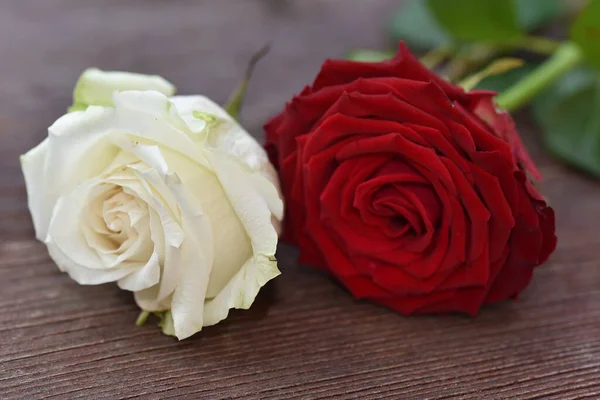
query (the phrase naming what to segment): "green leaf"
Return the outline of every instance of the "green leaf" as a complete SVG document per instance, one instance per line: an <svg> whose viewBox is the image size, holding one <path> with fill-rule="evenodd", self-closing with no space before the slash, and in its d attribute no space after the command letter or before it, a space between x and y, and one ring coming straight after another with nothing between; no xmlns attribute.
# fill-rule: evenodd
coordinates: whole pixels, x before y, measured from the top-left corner
<svg viewBox="0 0 600 400"><path fill-rule="evenodd" d="M500 93L511 87L536 68L540 64L532 63L528 63L519 68L513 69L502 74L487 77L480 82L476 87L478 89L492 90Z"/></svg>
<svg viewBox="0 0 600 400"><path fill-rule="evenodd" d="M513 43L523 35L518 23L517 16L513 2L505 0L428 0L427 4L432 14L436 17L437 21L457 39L464 41L480 41L500 44Z"/></svg>
<svg viewBox="0 0 600 400"><path fill-rule="evenodd" d="M425 0L409 0L399 8L393 18L391 28L391 36L395 41L404 40L409 47L415 49L427 49L440 47L449 45L452 41L450 36L439 24L433 15L429 12Z"/></svg>
<svg viewBox="0 0 600 400"><path fill-rule="evenodd" d="M453 41L452 37L449 32L430 11L427 4L427 0L407 0L398 10L393 17L391 27L391 36L394 41L404 40L410 48L425 50L450 45ZM477 3L480 7L482 3L499 3L502 8L514 9L515 17L510 17L512 29L514 29L514 20L521 30L529 32L547 24L561 14L565 8L564 0L472 0L467 3ZM470 9L466 14L457 16L459 25L472 25L476 22ZM440 3L444 2L446 7L451 7L456 4L460 5L464 0L439 0ZM486 40L478 35L474 40ZM495 25L491 25L486 30L494 29ZM493 13L491 19L497 19ZM489 14L485 21L489 21ZM468 15L468 19L463 16Z"/></svg>
<svg viewBox="0 0 600 400"><path fill-rule="evenodd" d="M598 44L600 40L600 0L591 0L580 14L572 26L570 33L571 39L581 47L587 60L596 68L600 68L600 47Z"/></svg>
<svg viewBox="0 0 600 400"><path fill-rule="evenodd" d="M533 104L534 116L544 131L544 140L548 148L556 155L570 164L600 177L600 112L600 77L593 71L584 67L571 71L541 95Z"/></svg>
<svg viewBox="0 0 600 400"><path fill-rule="evenodd" d="M383 51L364 49L358 49L350 51L346 56L345 59L354 61L369 62L378 62L390 59L394 57L395 53L390 51Z"/></svg>
<svg viewBox="0 0 600 400"><path fill-rule="evenodd" d="M516 0L515 3L516 12L518 17L519 25L526 31L532 31L541 27L542 27L561 15L566 9L566 2L563 0Z"/></svg>

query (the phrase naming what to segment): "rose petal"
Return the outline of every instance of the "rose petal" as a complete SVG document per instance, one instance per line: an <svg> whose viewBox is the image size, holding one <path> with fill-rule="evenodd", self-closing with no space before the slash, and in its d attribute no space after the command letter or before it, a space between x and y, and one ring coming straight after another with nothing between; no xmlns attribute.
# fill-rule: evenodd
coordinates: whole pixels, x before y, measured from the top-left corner
<svg viewBox="0 0 600 400"><path fill-rule="evenodd" d="M32 149L20 158L28 196L28 207L32 217L37 239L41 241L45 239L47 232L47 228L52 211L53 204L45 198L45 189L46 183L44 166L48 148L48 140L46 137L39 145Z"/></svg>
<svg viewBox="0 0 600 400"><path fill-rule="evenodd" d="M274 278L280 274L275 260L261 255L257 255L250 258L219 293L213 298L205 302L204 326L214 325L227 317L230 309L249 309L261 288L270 280Z"/></svg>
<svg viewBox="0 0 600 400"><path fill-rule="evenodd" d="M157 252L153 252L152 255L145 266L119 280L117 285L122 289L132 291L138 291L146 289L153 286L159 282L160 276L160 266Z"/></svg>
<svg viewBox="0 0 600 400"><path fill-rule="evenodd" d="M93 67L84 71L80 77L75 87L73 95L74 99L74 109L81 110L91 105L102 106L113 106L113 92L128 90L152 90L157 91L167 96L172 96L175 92L175 88L172 84L161 77L156 75L146 75L128 72L112 71L102 71Z"/></svg>

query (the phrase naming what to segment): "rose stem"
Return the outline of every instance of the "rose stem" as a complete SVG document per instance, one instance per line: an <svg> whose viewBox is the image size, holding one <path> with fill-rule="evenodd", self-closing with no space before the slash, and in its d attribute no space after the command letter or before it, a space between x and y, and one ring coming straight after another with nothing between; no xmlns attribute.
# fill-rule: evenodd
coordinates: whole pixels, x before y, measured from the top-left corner
<svg viewBox="0 0 600 400"><path fill-rule="evenodd" d="M510 50L520 49L544 55L551 55L557 51L560 47L561 43L547 38L535 36L525 36L520 38L517 42L511 45L499 46L478 44L470 48L464 49L457 54L457 55L448 65L447 79L454 82L464 76L471 71L484 64L490 59Z"/></svg>
<svg viewBox="0 0 600 400"><path fill-rule="evenodd" d="M525 105L541 91L547 87L571 69L580 64L583 60L583 53L579 46L571 42L564 42L553 55L542 64L514 85L496 97L496 102L499 108L509 111L514 111Z"/></svg>

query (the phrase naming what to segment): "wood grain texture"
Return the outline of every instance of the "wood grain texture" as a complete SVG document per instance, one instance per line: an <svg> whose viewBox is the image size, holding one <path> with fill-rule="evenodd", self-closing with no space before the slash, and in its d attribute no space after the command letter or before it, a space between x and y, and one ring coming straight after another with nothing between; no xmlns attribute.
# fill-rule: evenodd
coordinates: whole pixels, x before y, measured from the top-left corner
<svg viewBox="0 0 600 400"><path fill-rule="evenodd" d="M224 101L237 81L250 54L269 41L273 45L271 54L260 63L250 87L243 120L251 132L261 139L261 125L313 77L325 57L339 57L352 47L383 46L385 34L380 27L398 2L393 0L143 0L7 0L0 2L0 399L15 399L355 399L600 399L600 184L563 167L543 154L536 139L538 133L525 114L518 117L519 126L546 176L542 189L557 212L559 247L549 262L537 271L533 282L519 302L507 302L486 308L476 319L458 316L405 318L385 309L355 300L327 277L296 262L295 250L282 245L278 254L283 275L268 285L250 311L234 313L227 321L182 342L161 335L153 323L138 328L133 324L138 312L131 295L112 285L80 287L55 268L43 245L35 241L17 156L43 139L47 127L69 106L72 87L80 72L88 66L162 74L177 85L181 93L204 93L218 101Z"/></svg>

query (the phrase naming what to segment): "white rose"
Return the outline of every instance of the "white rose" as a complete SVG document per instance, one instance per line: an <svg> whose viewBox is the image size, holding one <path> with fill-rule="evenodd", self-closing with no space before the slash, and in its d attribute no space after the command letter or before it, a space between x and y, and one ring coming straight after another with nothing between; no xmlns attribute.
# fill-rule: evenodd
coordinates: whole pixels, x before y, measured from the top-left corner
<svg viewBox="0 0 600 400"><path fill-rule="evenodd" d="M120 288L133 291L138 305L145 311L170 311L164 331L183 339L226 318L230 308L249 308L261 287L279 274L275 258L279 227L283 211L276 174L261 146L220 107L204 96L172 96L175 88L162 78L127 73L87 70L81 77L74 92L75 103L71 110L86 110L69 113L60 118L48 129L49 135L44 141L21 158L28 195L28 202L38 239L44 242L57 266L80 284L99 284L116 281Z"/></svg>

